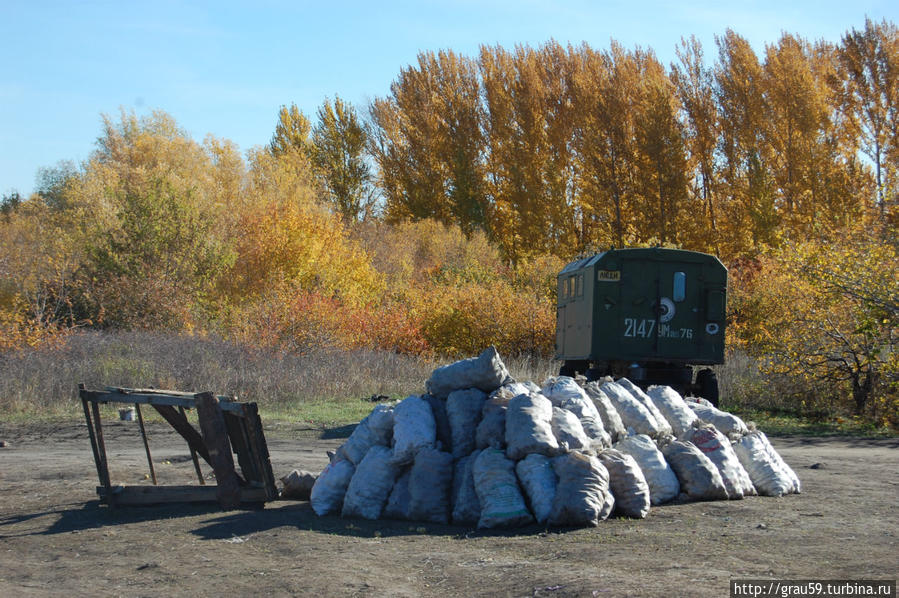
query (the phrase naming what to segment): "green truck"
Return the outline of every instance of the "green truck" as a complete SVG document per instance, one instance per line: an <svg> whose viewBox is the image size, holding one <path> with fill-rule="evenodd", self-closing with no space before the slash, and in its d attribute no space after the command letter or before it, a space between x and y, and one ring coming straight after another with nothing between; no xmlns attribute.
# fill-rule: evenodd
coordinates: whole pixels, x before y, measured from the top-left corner
<svg viewBox="0 0 899 598"><path fill-rule="evenodd" d="M681 393L701 396L717 404L719 392L715 372L706 366L724 363L724 348L727 269L716 257L704 253L662 248L611 249L567 264L558 276L556 347L556 359L563 361L560 375L585 375L589 380L605 376L625 376L643 388L656 384L670 385Z"/></svg>

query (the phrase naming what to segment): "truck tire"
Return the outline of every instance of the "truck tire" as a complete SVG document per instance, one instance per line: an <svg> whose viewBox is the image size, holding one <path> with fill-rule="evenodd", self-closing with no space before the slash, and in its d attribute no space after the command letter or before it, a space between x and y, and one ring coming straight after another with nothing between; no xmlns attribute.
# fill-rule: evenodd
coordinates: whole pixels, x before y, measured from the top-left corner
<svg viewBox="0 0 899 598"><path fill-rule="evenodd" d="M565 361L561 367L559 373L560 376L574 377L579 374L583 375L587 372L588 366L586 361L576 360L578 361Z"/></svg>
<svg viewBox="0 0 899 598"><path fill-rule="evenodd" d="M718 407L719 401L719 387L716 374L712 369L703 369L697 375L697 380L696 384L699 389L700 396L711 402L716 407Z"/></svg>

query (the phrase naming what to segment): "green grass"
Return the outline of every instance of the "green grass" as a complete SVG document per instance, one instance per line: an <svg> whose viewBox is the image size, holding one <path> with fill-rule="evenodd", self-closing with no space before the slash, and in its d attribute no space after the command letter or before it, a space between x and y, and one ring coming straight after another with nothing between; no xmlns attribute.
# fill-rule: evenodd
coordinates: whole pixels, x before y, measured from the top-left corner
<svg viewBox="0 0 899 598"><path fill-rule="evenodd" d="M887 427L879 427L872 423L856 418L849 418L837 417L824 419L803 417L792 413L779 412L743 408L732 411L746 422L752 421L756 423L757 427L768 435L775 436L842 436L865 437L894 437L899 436L899 430Z"/></svg>
<svg viewBox="0 0 899 598"><path fill-rule="evenodd" d="M359 422L369 414L376 404L370 401L358 400L356 401L307 401L289 405L285 405L270 409L261 408L260 413L263 422L278 422L305 423L312 426L326 428L355 423Z"/></svg>

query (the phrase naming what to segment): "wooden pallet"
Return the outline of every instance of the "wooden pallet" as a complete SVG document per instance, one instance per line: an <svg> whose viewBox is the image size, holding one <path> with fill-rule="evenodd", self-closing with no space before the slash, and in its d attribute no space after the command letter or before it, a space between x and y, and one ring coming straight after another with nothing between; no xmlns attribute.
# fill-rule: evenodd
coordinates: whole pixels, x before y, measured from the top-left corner
<svg viewBox="0 0 899 598"><path fill-rule="evenodd" d="M149 389L107 388L103 390L87 390L82 383L79 389L100 484L98 491L101 500L111 507L126 505L140 505L173 502L198 502L217 501L225 509L237 508L242 504L274 501L278 496L257 404L240 402L207 392L197 393ZM150 471L152 486L114 486L111 481L99 409L99 405L110 403L134 405ZM142 404L152 406L187 442L200 486L159 486L141 411ZM199 460L201 457L213 470L217 485L206 487ZM189 422L185 410L196 409L200 431ZM237 456L240 473L235 468L232 450Z"/></svg>

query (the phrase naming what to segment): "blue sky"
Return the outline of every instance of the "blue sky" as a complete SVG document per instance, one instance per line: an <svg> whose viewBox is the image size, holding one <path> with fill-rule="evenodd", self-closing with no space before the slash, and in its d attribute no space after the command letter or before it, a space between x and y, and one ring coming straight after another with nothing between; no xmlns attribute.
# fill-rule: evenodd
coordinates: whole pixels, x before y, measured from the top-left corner
<svg viewBox="0 0 899 598"><path fill-rule="evenodd" d="M714 37L731 28L748 39L759 52L786 31L810 39L837 41L850 28L863 28L865 16L899 22L899 1L718 1L670 2L490 0L416 1L251 2L99 1L0 0L0 195L16 189L25 196L34 189L37 170L67 159L79 163L88 158L100 133L101 114L117 115L120 108L144 114L156 108L167 112L198 141L208 133L234 141L243 151L270 140L280 106L295 103L311 118L323 100L336 95L361 107L386 93L401 68L415 62L419 50L451 49L472 56L480 45L540 44L552 38L564 44L586 42L598 49L607 48L613 38L628 47L652 48L666 65L674 59L674 49L682 36L695 35L703 42L709 62L715 56Z"/></svg>

